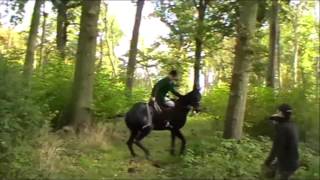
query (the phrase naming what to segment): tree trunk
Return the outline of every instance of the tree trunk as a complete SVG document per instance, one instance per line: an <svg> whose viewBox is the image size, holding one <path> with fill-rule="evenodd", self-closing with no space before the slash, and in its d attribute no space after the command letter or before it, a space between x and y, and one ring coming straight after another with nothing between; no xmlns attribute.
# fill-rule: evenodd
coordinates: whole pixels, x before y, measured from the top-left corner
<svg viewBox="0 0 320 180"><path fill-rule="evenodd" d="M77 54L77 58L75 68L75 72L71 100L69 104L63 117L65 122L70 125L72 125L77 132L83 131L87 127L91 121L91 113L92 109L91 106L92 102L93 90L94 77L96 53L97 39L98 29L97 24L99 15L100 7L101 0L96 0L94 1L82 1L82 8L80 27L80 33L78 43Z"/></svg>
<svg viewBox="0 0 320 180"><path fill-rule="evenodd" d="M209 80L209 69L206 69L204 72L204 85L203 89L204 87L204 92L207 92L208 91L210 87Z"/></svg>
<svg viewBox="0 0 320 180"><path fill-rule="evenodd" d="M230 89L230 93L228 105L226 113L225 125L224 130L224 138L231 138L240 139L242 134L242 130L243 122L246 106L247 92L248 88L249 76L249 69L251 64L253 51L252 48L252 40L254 36L255 32L256 25L257 7L257 0L240 0L240 16L239 23L237 29L238 34L237 37L237 41L235 49L235 61L232 74L232 80Z"/></svg>
<svg viewBox="0 0 320 180"><path fill-rule="evenodd" d="M40 15L41 4L43 3L43 0L36 0L35 2L34 9L31 22L28 40L27 43L27 47L26 52L24 65L23 74L26 79L26 83L28 83L30 80L33 72L34 60L35 59L34 56L36 48L37 38L37 36L40 20L41 13Z"/></svg>
<svg viewBox="0 0 320 180"><path fill-rule="evenodd" d="M134 78L134 74L136 63L137 48L139 35L139 30L141 21L142 11L144 3L145 0L138 0L134 26L132 36L129 53L129 57L127 70L127 74L126 87L127 95L130 96L132 95L133 84Z"/></svg>
<svg viewBox="0 0 320 180"><path fill-rule="evenodd" d="M296 87L298 83L298 70L299 46L299 39L298 30L299 22L299 18L297 14L300 14L300 7L302 2L301 2L297 4L296 9L296 14L294 15L293 24L293 33L294 37L293 52L293 58L292 65L293 69L292 70L292 75L295 88Z"/></svg>
<svg viewBox="0 0 320 180"><path fill-rule="evenodd" d="M276 89L278 89L280 84L279 79L279 37L280 33L279 24L279 15L278 17L279 11L279 0L272 0L271 18L270 21L270 28L269 49L269 64L267 78L267 86Z"/></svg>
<svg viewBox="0 0 320 180"><path fill-rule="evenodd" d="M114 20L110 23L110 30L109 28L108 25L108 17L107 19L108 12L108 8L109 8L107 3L105 3L105 8L107 12L106 13L104 18L103 19L104 24L105 40L107 48L107 56L110 62L112 69L112 77L116 77L117 75L116 69L115 66L116 66L113 60L113 58L116 58L116 56L114 56L114 46L112 44L113 38L108 38L108 37L109 29L112 37L113 33L112 31ZM111 44L110 46L109 42L110 40Z"/></svg>
<svg viewBox="0 0 320 180"><path fill-rule="evenodd" d="M40 53L39 57L40 55L39 60L40 68L43 68L44 50L45 37L46 33L46 24L47 16L48 14L46 12L43 12L43 17L42 28L41 40L40 49ZM43 11L44 11L45 7L44 6Z"/></svg>
<svg viewBox="0 0 320 180"><path fill-rule="evenodd" d="M65 49L67 41L67 22L68 24L67 17L67 1L60 1L57 6L57 27L56 38L57 48L60 54L61 58L65 59Z"/></svg>
<svg viewBox="0 0 320 180"><path fill-rule="evenodd" d="M207 0L200 0L199 5L200 6L196 7L198 11L197 29L197 33L195 36L195 46L196 44L195 53L194 74L194 84L193 88L195 89L200 87L200 75L201 63L201 59L203 40L203 26L206 8L207 6Z"/></svg>

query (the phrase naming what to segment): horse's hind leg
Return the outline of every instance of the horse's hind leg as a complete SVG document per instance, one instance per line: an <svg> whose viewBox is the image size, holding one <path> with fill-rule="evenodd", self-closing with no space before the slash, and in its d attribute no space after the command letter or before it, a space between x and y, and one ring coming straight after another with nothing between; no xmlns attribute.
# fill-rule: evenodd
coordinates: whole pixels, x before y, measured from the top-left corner
<svg viewBox="0 0 320 180"><path fill-rule="evenodd" d="M180 130L176 130L178 131L175 131L176 136L181 140L181 144L180 155L183 155L185 152L186 145L186 141L183 135Z"/></svg>
<svg viewBox="0 0 320 180"><path fill-rule="evenodd" d="M133 149L133 146L134 140L138 133L138 131L135 131L131 130L131 133L129 138L127 142L128 147L132 156L135 157L136 155Z"/></svg>
<svg viewBox="0 0 320 180"><path fill-rule="evenodd" d="M135 138L135 144L143 150L147 158L148 158L150 154L148 149L144 147L142 143L140 141L150 133L152 128L153 127L149 126L144 128L140 131L139 135Z"/></svg>

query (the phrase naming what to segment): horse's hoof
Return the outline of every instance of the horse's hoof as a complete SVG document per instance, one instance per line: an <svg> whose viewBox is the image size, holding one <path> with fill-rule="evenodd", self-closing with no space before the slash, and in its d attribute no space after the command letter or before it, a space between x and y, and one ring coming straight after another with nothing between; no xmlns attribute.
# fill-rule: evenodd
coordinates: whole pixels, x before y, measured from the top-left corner
<svg viewBox="0 0 320 180"><path fill-rule="evenodd" d="M157 168L161 168L160 164L157 162L152 162L152 165Z"/></svg>
<svg viewBox="0 0 320 180"><path fill-rule="evenodd" d="M128 168L128 173L132 173L136 172L136 169L131 167L132 168Z"/></svg>

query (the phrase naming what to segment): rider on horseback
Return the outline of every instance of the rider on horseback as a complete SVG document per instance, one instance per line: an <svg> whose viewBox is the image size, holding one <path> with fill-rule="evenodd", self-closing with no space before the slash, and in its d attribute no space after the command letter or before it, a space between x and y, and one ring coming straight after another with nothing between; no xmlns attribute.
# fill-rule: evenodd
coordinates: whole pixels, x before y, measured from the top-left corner
<svg viewBox="0 0 320 180"><path fill-rule="evenodd" d="M175 106L174 102L165 97L167 96L167 94L169 91L175 95L176 96L180 98L182 95L175 90L175 83L178 79L178 74L176 70L172 70L167 77L164 78L157 82L153 88L152 93L152 101L155 101L160 107L165 108L171 108Z"/></svg>
<svg viewBox="0 0 320 180"><path fill-rule="evenodd" d="M152 96L151 100L156 111L160 112L163 110L161 109L166 109L173 108L175 105L175 103L171 100L166 97L169 91L179 98L183 96L175 90L175 83L178 79L178 74L176 70L172 70L167 77L166 77L162 79L156 83L152 90ZM169 121L167 121L165 126L169 128L171 127ZM159 107L160 105L160 109Z"/></svg>

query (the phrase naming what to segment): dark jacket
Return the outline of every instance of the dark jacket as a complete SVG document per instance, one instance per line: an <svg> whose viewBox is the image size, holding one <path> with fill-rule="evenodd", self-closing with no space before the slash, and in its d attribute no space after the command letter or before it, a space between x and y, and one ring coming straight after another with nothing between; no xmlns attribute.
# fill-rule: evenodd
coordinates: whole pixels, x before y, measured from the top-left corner
<svg viewBox="0 0 320 180"><path fill-rule="evenodd" d="M298 167L299 165L298 160L299 162L298 145L298 132L296 127L294 123L288 120L279 120L275 125L275 137L274 137L272 149L269 156L266 161L266 165L270 165L275 159L277 160L276 164L280 171L295 171Z"/></svg>
<svg viewBox="0 0 320 180"><path fill-rule="evenodd" d="M164 104L166 95L169 91L175 95L175 96L179 97L183 96L175 90L175 86L173 82L167 77L166 77L157 82L153 88L152 93L152 97L155 97L157 102L161 104Z"/></svg>

